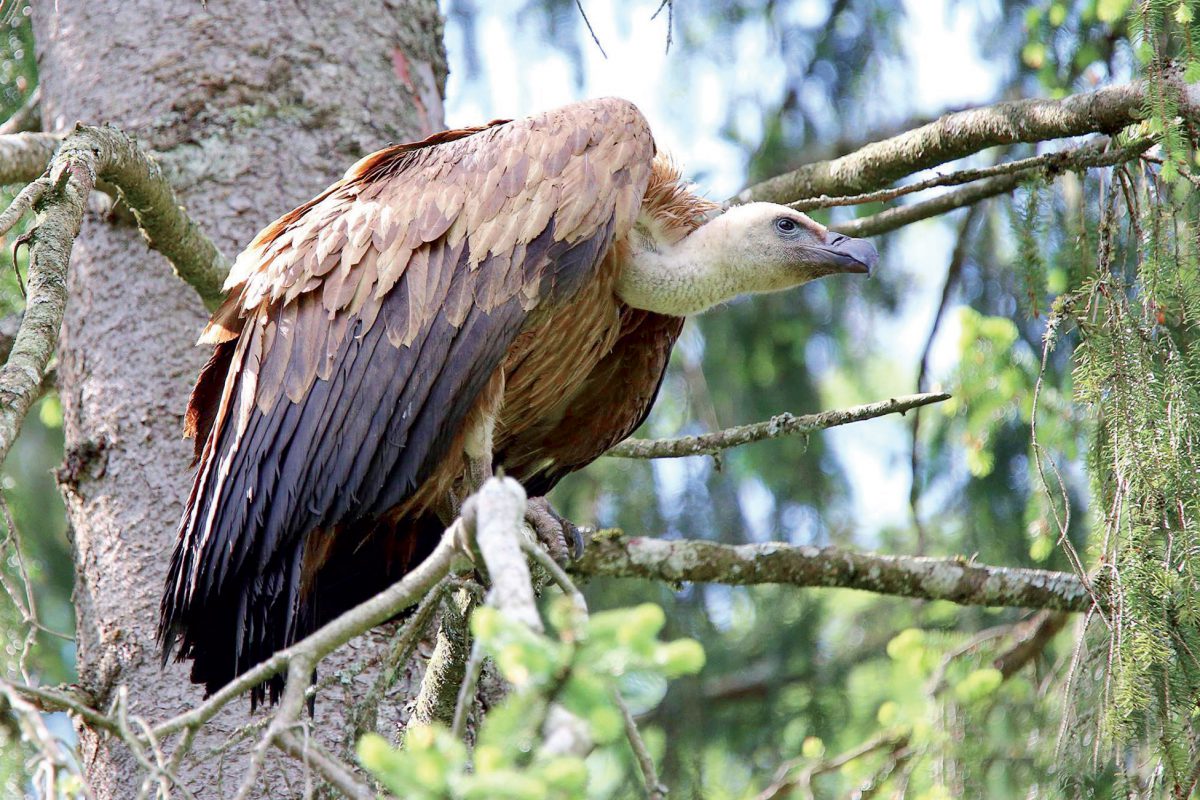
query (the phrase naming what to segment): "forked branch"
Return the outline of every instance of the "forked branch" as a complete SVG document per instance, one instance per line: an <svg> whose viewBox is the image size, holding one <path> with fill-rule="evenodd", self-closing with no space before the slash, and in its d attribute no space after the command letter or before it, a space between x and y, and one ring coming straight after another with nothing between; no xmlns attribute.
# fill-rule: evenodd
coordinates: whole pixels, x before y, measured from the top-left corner
<svg viewBox="0 0 1200 800"><path fill-rule="evenodd" d="M72 247L81 227L89 196L100 179L117 186L150 244L169 259L182 279L192 285L211 308L218 302L228 262L183 210L160 168L127 136L113 128L80 127L64 139L42 175L18 194L9 210L0 216L0 234L6 234L29 209L38 212L33 228L20 240L29 242L27 305L7 359L0 371L0 463L8 453L33 402L40 396L47 367L56 348L67 298L66 278ZM48 151L59 138L42 134L17 134L0 138L0 182L18 181L43 171Z"/></svg>

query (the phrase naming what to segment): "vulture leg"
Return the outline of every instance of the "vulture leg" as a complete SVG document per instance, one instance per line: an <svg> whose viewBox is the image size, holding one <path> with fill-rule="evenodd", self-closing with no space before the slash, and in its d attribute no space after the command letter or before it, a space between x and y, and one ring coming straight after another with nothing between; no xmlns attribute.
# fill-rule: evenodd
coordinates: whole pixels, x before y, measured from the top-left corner
<svg viewBox="0 0 1200 800"><path fill-rule="evenodd" d="M571 559L582 558L585 544L582 530L557 512L545 497L535 497L528 500L525 519L554 560L564 565Z"/></svg>

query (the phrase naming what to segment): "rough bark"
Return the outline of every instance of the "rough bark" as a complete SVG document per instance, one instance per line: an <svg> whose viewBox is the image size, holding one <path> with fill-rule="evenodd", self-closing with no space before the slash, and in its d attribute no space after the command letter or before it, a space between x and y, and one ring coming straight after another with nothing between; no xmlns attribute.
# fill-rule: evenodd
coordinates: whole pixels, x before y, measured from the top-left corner
<svg viewBox="0 0 1200 800"><path fill-rule="evenodd" d="M411 139L439 126L445 66L434 0L374 0L367 2L198 4L189 0L91 0L85 3L34 3L35 34L41 63L43 130L62 134L77 121L114 124L157 153L186 207L226 253L234 254L268 221L324 188L358 156L390 141ZM119 215L92 211L72 257L59 362L69 470L63 470L63 483L76 553L79 682L103 708L118 681L130 688L130 713L161 719L198 704L201 693L189 684L182 665L160 670L154 640L159 594L189 478L189 445L179 438L186 394L206 354L192 345L206 315L200 299ZM81 724L80 749L95 798L135 797L140 779L130 752ZM200 797L222 797L237 785L246 751L236 747L200 765L187 761L178 770L185 784ZM342 691L359 694L368 675L326 689L317 699L316 728L332 733L328 745L338 747ZM292 766L273 752L259 784L262 796L283 797L304 790ZM203 755L248 719L240 703L212 721L193 752Z"/></svg>
<svg viewBox="0 0 1200 800"><path fill-rule="evenodd" d="M979 564L964 559L885 555L856 552L833 547L791 546L776 542L741 545L730 545L697 540L668 540L622 536L619 531L599 531L589 543L582 559L569 566L572 572L581 576L628 577L670 582L716 582L733 585L775 583L806 587L849 588L896 596L949 601L964 605L1007 606L1082 612L1092 609L1103 594L1094 595L1086 582L1073 573Z"/></svg>

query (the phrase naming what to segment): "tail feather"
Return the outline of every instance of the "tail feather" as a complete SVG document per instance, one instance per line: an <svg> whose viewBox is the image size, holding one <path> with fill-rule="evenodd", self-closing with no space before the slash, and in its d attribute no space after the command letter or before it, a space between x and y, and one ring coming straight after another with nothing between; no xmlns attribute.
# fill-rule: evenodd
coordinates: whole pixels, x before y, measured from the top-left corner
<svg viewBox="0 0 1200 800"><path fill-rule="evenodd" d="M334 545L323 549L321 563L305 563L319 557L300 541L286 559L277 559L253 575L241 574L201 599L170 591L164 596L159 638L164 664L171 658L192 661L191 678L208 696L270 656L304 638L334 618L389 587L434 550L444 527L435 516L404 520L398 525L386 521L340 528L332 534ZM284 676L278 675L251 689L252 709L265 701L278 702L284 687ZM172 576L183 568L188 555L178 546L172 560Z"/></svg>

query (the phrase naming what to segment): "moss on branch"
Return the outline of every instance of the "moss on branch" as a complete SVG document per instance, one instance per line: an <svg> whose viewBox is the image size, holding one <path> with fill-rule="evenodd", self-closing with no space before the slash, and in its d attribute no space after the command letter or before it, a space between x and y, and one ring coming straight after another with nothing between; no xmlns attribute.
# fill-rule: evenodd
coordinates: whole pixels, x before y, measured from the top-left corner
<svg viewBox="0 0 1200 800"><path fill-rule="evenodd" d="M665 540L625 536L602 531L589 543L584 557L571 566L571 571L580 576L629 577L672 582L706 582L740 585L775 583L806 587L849 588L890 595L931 600L946 600L964 605L1001 606L1081 612L1093 608L1093 596L1075 574L1035 569L987 566L962 559L883 555L855 552L832 547L791 546L778 543L731 545L695 540Z"/></svg>
<svg viewBox="0 0 1200 800"><path fill-rule="evenodd" d="M0 375L0 463L7 455L33 402L40 396L48 365L56 349L67 298L66 279L73 244L80 231L89 196L100 179L118 187L151 247L166 255L182 279L194 287L211 309L219 302L227 261L184 211L158 165L140 150L134 141L116 129L80 126L65 138L46 169L47 151L59 138L42 134L18 134L0 137L0 181L22 180L43 173L20 193L9 210L0 216L0 234L7 233L29 208L38 213L34 224L25 239L30 245L26 308Z"/></svg>
<svg viewBox="0 0 1200 800"><path fill-rule="evenodd" d="M1136 82L1065 97L1060 100L1031 99L1003 102L988 106L951 113L921 127L866 146L841 158L809 164L745 189L734 198L736 202L766 201L784 203L800 198L853 195L877 190L907 175L967 156L994 146L1042 141L1098 133L1114 133L1140 120L1147 97L1146 83ZM1200 85L1179 85L1182 115L1193 120L1200 117Z"/></svg>

